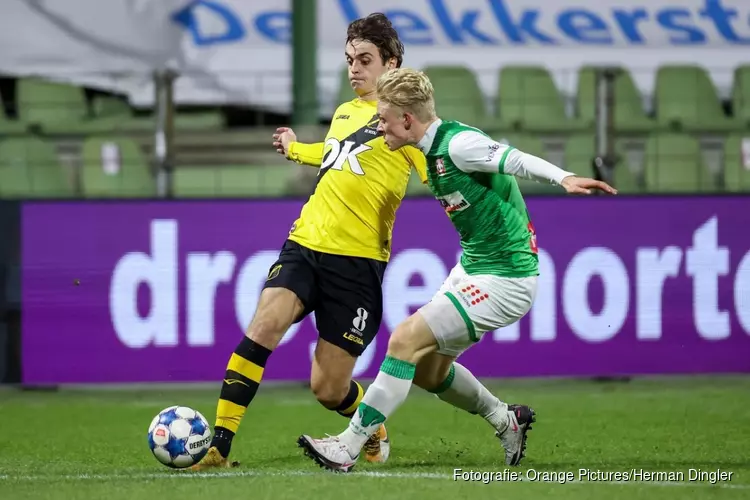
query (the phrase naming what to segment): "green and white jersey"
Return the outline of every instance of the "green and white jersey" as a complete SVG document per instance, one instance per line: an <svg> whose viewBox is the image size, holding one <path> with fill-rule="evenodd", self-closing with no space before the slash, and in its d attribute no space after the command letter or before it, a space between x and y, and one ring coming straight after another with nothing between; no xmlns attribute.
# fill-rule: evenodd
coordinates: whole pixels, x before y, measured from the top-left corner
<svg viewBox="0 0 750 500"><path fill-rule="evenodd" d="M477 129L455 121L443 121L438 119L429 128L423 139L417 145L426 156L429 188L442 205L459 234L462 250L461 264L468 275L486 274L515 278L538 275L538 254L535 231L514 175L531 178L540 177L558 184L569 174L538 158L523 153L510 146L499 143Z"/></svg>

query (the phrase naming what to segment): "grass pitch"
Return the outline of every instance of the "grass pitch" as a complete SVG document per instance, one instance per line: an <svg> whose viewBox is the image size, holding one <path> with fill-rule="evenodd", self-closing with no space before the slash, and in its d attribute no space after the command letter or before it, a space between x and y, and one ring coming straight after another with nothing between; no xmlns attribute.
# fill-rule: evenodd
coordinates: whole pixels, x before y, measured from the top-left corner
<svg viewBox="0 0 750 500"><path fill-rule="evenodd" d="M750 377L690 377L602 383L566 380L505 380L487 384L505 401L529 404L537 411L537 422L529 435L527 457L520 467L510 469L520 480L508 480L502 451L489 426L479 417L460 412L414 387L408 401L388 423L393 448L390 462L377 467L361 461L352 474L338 475L320 470L294 444L300 433L319 435L339 433L347 420L320 407L307 389L262 386L248 412L233 446L233 458L242 461L239 468L221 473L200 475L168 469L157 462L146 446L146 430L154 414L175 403L197 408L213 423L218 387L212 390L179 389L119 390L65 390L49 393L0 390L0 499L101 499L208 498L215 500L242 498L296 499L451 498L546 498L569 499L672 498L750 498ZM580 480L579 468L592 472L643 473L634 480ZM726 473L724 482L690 481L690 469ZM454 469L484 473L486 481L454 479ZM658 471L671 472L673 481L666 475L648 476ZM575 480L563 482L565 472L571 472Z"/></svg>

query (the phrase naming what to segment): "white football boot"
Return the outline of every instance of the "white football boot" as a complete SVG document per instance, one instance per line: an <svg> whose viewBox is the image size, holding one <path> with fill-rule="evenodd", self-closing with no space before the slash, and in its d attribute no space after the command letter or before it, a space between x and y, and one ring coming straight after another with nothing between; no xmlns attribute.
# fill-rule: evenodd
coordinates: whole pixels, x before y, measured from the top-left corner
<svg viewBox="0 0 750 500"><path fill-rule="evenodd" d="M526 443L527 438L526 434L531 428L531 424L536 421L536 415L533 409L525 405L508 405L508 426L501 432L496 432L496 435L500 440L505 451L506 459L506 464L510 466L517 466L525 455Z"/></svg>
<svg viewBox="0 0 750 500"><path fill-rule="evenodd" d="M315 439L307 435L303 435L299 437L297 442L300 447L304 449L305 454L323 468L336 472L350 472L354 467L359 456L359 450L352 456L348 446L339 440L338 436L331 436L321 439Z"/></svg>

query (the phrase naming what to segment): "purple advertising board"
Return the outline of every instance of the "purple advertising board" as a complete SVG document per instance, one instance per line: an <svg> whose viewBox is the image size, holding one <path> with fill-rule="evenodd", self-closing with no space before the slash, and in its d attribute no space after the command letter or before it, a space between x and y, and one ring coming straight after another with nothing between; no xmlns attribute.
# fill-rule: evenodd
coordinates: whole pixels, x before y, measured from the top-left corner
<svg viewBox="0 0 750 500"><path fill-rule="evenodd" d="M22 209L23 261L23 382L27 384L220 381L227 361L252 317L266 275L300 210L302 201L259 201L116 202L26 203ZM527 201L538 235L541 274L536 301L530 313L515 325L488 333L460 359L480 377L577 376L750 372L750 197L611 198L532 198ZM432 296L457 260L460 249L457 236L437 201L408 199L399 210L394 231L393 252L384 280L384 318L378 337L356 364L355 376L373 378L385 353L389 331ZM311 351L317 336L313 316L291 328L267 365L265 379L302 380L309 378Z"/></svg>

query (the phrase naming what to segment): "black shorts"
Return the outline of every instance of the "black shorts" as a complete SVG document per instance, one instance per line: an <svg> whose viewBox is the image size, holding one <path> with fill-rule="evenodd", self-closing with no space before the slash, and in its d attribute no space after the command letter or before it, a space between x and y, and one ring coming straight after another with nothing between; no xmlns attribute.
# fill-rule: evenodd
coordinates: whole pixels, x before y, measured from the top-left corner
<svg viewBox="0 0 750 500"><path fill-rule="evenodd" d="M354 356L360 356L376 335L380 327L383 308L382 283L387 263L378 260L329 254L311 250L291 240L287 240L281 250L278 260L271 266L264 288L279 287L292 290L304 305L304 312L295 320L296 324L314 310L318 332L321 338L345 350Z"/></svg>

